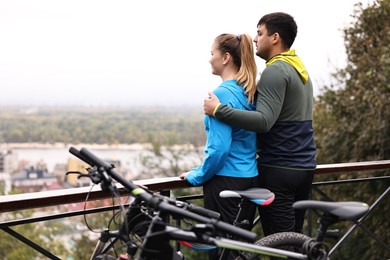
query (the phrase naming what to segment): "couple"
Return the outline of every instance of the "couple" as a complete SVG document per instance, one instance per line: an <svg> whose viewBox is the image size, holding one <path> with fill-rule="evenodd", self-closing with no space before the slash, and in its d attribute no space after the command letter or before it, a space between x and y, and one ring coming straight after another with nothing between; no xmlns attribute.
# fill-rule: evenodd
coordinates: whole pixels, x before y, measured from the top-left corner
<svg viewBox="0 0 390 260"><path fill-rule="evenodd" d="M313 86L303 63L291 48L297 33L297 26L293 17L285 13L277 12L264 15L257 24L257 33L253 41L256 47L255 54L266 61L266 67L256 85L256 68L251 37L246 34L239 35L223 34L217 37L212 46L210 62L213 74L221 77L223 81L204 102L205 117L204 121L207 137L204 160L201 166L181 174L180 178L195 186L203 185L204 199L204 207L221 213L221 220L232 224L238 212L238 198L226 199L219 198L219 192L226 189L242 190L254 187L261 187L271 190L275 195L275 199L271 205L259 208L264 235L285 231L302 232L305 211L293 210L292 205L295 201L308 199L316 166L316 152L312 124ZM252 206L247 211L249 220L253 220L256 209Z"/></svg>

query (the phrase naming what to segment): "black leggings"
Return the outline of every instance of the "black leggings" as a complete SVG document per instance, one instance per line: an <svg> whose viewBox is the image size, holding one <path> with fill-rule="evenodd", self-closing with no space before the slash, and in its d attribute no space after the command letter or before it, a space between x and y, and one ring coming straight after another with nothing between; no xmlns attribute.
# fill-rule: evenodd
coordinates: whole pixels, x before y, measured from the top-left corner
<svg viewBox="0 0 390 260"><path fill-rule="evenodd" d="M219 197L219 193L224 190L244 190L255 187L258 187L258 177L248 178L239 178L219 176L214 176L211 180L204 184L203 188L204 196L204 207L211 210L218 212L221 214L220 220L228 223L233 224L239 210L238 206L240 202L240 198L223 198ZM253 203L249 203L242 206L245 208L241 211L245 218L253 221L256 209Z"/></svg>
<svg viewBox="0 0 390 260"><path fill-rule="evenodd" d="M264 234L266 236L274 233L287 231L298 232L302 233L303 225L305 214L305 210L294 210L291 205L296 201L308 199L311 189L315 170L294 170L269 167L258 164L259 174L259 181L260 187L269 189L271 191L275 194L275 200L268 206L259 207L260 217Z"/></svg>
<svg viewBox="0 0 390 260"><path fill-rule="evenodd" d="M244 190L255 187L258 187L258 177L248 178L239 178L219 176L215 176L203 185L204 201L204 207L211 210L218 212L221 214L220 220L232 224L237 216L239 210L238 206L240 202L240 198L223 198L219 197L219 193L224 190ZM247 220L251 225L253 222L256 211L256 205L250 202L243 205L241 210L242 218L237 221L239 222L244 219ZM209 252L209 259L212 260L219 259L221 253L221 249L216 249ZM229 254L223 259L226 260L235 259ZM249 225L247 229L250 230L253 226ZM220 234L225 237L226 237L226 234Z"/></svg>

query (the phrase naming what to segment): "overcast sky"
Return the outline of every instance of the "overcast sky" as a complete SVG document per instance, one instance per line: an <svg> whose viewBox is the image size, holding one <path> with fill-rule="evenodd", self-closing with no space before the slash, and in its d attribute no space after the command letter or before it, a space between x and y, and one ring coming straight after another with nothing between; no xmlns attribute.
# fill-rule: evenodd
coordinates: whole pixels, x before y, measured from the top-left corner
<svg viewBox="0 0 390 260"><path fill-rule="evenodd" d="M344 66L346 60L342 30L352 21L351 15L357 0L332 0L324 1L302 0L274 0L270 1L256 0L214 0L208 1L162 0L136 1L68 0L64 1L42 0L1 0L0 5L0 105L39 105L148 106L160 105L167 106L202 106L208 91L216 88L221 82L220 77L212 75L209 62L211 45L215 37L221 33L248 33L254 38L258 20L266 13L277 11L287 12L294 16L298 25L298 34L293 47L304 62L318 93L320 87L330 81L330 73ZM256 57L259 70L264 69L264 61Z"/></svg>

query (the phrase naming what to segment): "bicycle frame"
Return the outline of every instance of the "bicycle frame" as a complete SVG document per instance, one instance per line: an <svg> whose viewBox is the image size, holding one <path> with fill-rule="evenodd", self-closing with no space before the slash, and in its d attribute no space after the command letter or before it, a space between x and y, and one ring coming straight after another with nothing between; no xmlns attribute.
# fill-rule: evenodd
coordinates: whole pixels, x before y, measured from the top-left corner
<svg viewBox="0 0 390 260"><path fill-rule="evenodd" d="M181 259L181 256L175 251L169 242L175 240L201 243L231 250L246 252L273 257L299 259L309 259L307 255L290 251L252 244L256 239L256 234L246 230L215 219L211 217L188 211L167 202L161 196L157 196L148 192L144 189L123 178L113 170L114 166L108 164L100 159L84 148L79 151L71 146L69 152L95 168L93 170L89 169L88 174L91 179L94 183L101 183L102 188L115 193L115 185L111 184L113 179L122 184L137 200L144 201L149 208L156 210L157 214L153 217L143 240L139 259L145 260L158 258L169 259ZM165 214L177 216L183 219L189 219L201 224L196 224L187 230L179 227L175 227L162 220L160 214ZM226 233L237 239L241 239L244 241L239 241L221 237L216 234L220 232ZM322 202L316 202L320 208L326 209L335 206ZM350 218L357 216L351 212L344 211L345 214L350 214ZM364 214L366 209L364 208L359 208L359 214ZM305 201L300 205L307 204L310 206L310 201ZM128 240L130 249L135 245Z"/></svg>

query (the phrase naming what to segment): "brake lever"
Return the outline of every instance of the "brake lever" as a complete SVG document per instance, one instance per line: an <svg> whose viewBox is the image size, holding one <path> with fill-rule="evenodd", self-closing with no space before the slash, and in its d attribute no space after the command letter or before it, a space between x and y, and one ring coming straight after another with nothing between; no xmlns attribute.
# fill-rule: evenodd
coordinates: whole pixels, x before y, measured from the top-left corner
<svg viewBox="0 0 390 260"><path fill-rule="evenodd" d="M66 175L71 174L76 174L78 175L78 179L86 177L91 179L91 181L95 184L99 184L102 180L98 173L97 175L97 170L92 170L91 168L87 168L88 174L85 174L81 172L77 171L72 171L66 172Z"/></svg>
<svg viewBox="0 0 390 260"><path fill-rule="evenodd" d="M88 177L88 178L92 177L88 174L85 174L78 171L67 171L65 175L73 174L77 174L79 176L76 178Z"/></svg>

